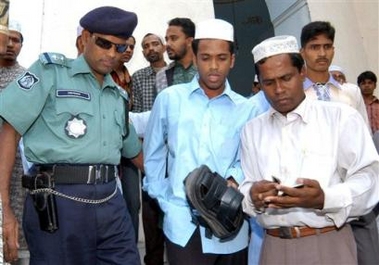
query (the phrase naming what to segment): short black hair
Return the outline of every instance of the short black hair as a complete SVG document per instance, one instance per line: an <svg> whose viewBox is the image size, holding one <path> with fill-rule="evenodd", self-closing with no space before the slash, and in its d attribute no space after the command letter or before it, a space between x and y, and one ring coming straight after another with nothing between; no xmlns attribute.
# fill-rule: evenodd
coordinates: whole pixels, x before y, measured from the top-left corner
<svg viewBox="0 0 379 265"><path fill-rule="evenodd" d="M304 26L302 29L300 40L301 40L301 47L304 48L306 44L317 36L321 35L322 34L326 35L326 37L334 42L335 34L335 28L327 21L314 21Z"/></svg>
<svg viewBox="0 0 379 265"><path fill-rule="evenodd" d="M377 76L371 71L364 71L366 72L362 72L357 78L357 83L358 85L365 80L368 79L372 81L376 84L377 82Z"/></svg>
<svg viewBox="0 0 379 265"><path fill-rule="evenodd" d="M292 64L292 66L296 67L298 70L300 72L304 66L304 60L300 53L287 53L291 60ZM260 75L259 68L258 66L264 63L269 57L262 59L256 63L255 64L255 72L258 77L259 81L260 79Z"/></svg>
<svg viewBox="0 0 379 265"><path fill-rule="evenodd" d="M168 23L169 26L177 26L181 27L183 32L186 36L186 37L190 37L194 38L195 34L195 25L193 21L191 19L187 18L182 18L176 17L178 18L171 19Z"/></svg>
<svg viewBox="0 0 379 265"><path fill-rule="evenodd" d="M199 43L201 39L194 39L192 42L192 49L194 54L197 55ZM229 45L229 50L231 54L234 54L235 48L235 46L233 42L229 41L227 41Z"/></svg>

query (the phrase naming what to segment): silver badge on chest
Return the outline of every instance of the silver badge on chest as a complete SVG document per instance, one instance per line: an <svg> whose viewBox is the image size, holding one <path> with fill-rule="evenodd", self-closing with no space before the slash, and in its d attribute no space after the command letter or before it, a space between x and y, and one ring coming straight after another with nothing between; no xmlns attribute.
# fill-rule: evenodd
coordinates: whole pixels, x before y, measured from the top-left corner
<svg viewBox="0 0 379 265"><path fill-rule="evenodd" d="M74 116L69 120L68 120L65 127L66 133L69 137L76 138L76 139L81 137L85 135L86 133L87 127L85 121L76 116Z"/></svg>

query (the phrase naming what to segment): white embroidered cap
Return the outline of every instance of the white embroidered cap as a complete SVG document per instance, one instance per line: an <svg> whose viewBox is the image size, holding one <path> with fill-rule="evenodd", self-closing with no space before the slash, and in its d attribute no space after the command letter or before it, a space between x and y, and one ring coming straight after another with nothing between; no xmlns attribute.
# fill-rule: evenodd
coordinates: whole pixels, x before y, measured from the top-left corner
<svg viewBox="0 0 379 265"><path fill-rule="evenodd" d="M77 31L77 37L81 36L82 35L83 27L79 25L78 24Z"/></svg>
<svg viewBox="0 0 379 265"><path fill-rule="evenodd" d="M217 19L209 19L204 21L197 23L195 33L195 38L193 39L217 39L229 41L234 42L234 30L232 25L226 21L225 20Z"/></svg>
<svg viewBox="0 0 379 265"><path fill-rule="evenodd" d="M21 29L21 25L18 21L14 20L10 20L9 22L8 29L11 31L16 31L20 33L21 35L22 33Z"/></svg>
<svg viewBox="0 0 379 265"><path fill-rule="evenodd" d="M255 73L254 79L254 83L259 83L258 77Z"/></svg>
<svg viewBox="0 0 379 265"><path fill-rule="evenodd" d="M345 74L343 68L339 66L335 65L330 65L329 68L329 72L333 71L337 71L343 73L341 74Z"/></svg>
<svg viewBox="0 0 379 265"><path fill-rule="evenodd" d="M287 53L299 53L299 49L297 41L294 36L286 35L280 35L282 36L277 36L269 38L263 41L254 47L252 51L254 58L255 63L259 62L261 59L269 57L275 55Z"/></svg>

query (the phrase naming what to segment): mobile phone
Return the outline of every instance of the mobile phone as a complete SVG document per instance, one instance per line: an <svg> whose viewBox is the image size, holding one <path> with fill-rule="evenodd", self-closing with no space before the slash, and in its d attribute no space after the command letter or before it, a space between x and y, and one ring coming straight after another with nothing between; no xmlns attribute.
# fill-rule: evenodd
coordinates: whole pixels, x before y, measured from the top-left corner
<svg viewBox="0 0 379 265"><path fill-rule="evenodd" d="M295 183L295 184L288 186L289 185L284 185L292 188L301 188L305 185L301 183ZM274 176L272 176L273 181L276 183L281 184L281 180L278 178Z"/></svg>
<svg viewBox="0 0 379 265"><path fill-rule="evenodd" d="M304 187L304 184L300 183L296 183L290 186L287 187L294 188L300 188ZM278 196L287 196L287 194L282 191L279 191L278 194Z"/></svg>
<svg viewBox="0 0 379 265"><path fill-rule="evenodd" d="M273 181L276 183L280 184L281 182L282 181L278 178L274 176L272 176Z"/></svg>
<svg viewBox="0 0 379 265"><path fill-rule="evenodd" d="M302 183L296 183L293 185L288 187L295 188L300 188L304 187L304 184Z"/></svg>
<svg viewBox="0 0 379 265"><path fill-rule="evenodd" d="M293 183L295 184L288 186L289 185L284 185L289 187L292 188L300 188L304 187L304 184L300 183ZM272 176L273 181L276 183L281 184L281 180L278 178L274 176ZM278 191L278 196L285 196L288 194L286 194L282 191Z"/></svg>

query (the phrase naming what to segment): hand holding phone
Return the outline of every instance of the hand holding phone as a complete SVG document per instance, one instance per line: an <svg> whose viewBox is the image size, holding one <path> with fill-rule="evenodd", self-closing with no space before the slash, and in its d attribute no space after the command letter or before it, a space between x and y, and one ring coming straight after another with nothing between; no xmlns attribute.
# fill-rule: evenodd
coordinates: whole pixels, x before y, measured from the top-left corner
<svg viewBox="0 0 379 265"><path fill-rule="evenodd" d="M284 186L292 188L300 188L304 187L304 184L302 183L295 183L291 185L282 185ZM274 176L272 176L273 181L276 183L281 184L281 180L278 178ZM282 191L278 191L278 196L286 196L286 194Z"/></svg>

